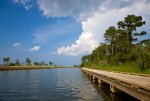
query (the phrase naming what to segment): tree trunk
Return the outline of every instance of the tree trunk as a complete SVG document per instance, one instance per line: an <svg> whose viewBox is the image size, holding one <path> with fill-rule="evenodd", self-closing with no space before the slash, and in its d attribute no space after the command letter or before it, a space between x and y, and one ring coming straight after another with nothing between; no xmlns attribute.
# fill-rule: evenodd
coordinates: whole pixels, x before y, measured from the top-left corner
<svg viewBox="0 0 150 101"><path fill-rule="evenodd" d="M113 43L111 47L112 47L112 57L114 54L114 48Z"/></svg>

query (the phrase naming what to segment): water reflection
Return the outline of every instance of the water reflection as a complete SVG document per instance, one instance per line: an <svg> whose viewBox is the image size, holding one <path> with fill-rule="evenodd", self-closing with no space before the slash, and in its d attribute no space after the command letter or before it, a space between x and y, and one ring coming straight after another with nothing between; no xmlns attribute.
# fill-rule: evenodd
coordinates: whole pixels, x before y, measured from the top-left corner
<svg viewBox="0 0 150 101"><path fill-rule="evenodd" d="M121 94L121 96L111 94L111 93L108 88L109 85L98 85L98 84L91 81L87 76L83 74L79 68L60 68L58 69L54 69L34 70L30 70L10 71L0 71L0 101L124 101Z"/></svg>

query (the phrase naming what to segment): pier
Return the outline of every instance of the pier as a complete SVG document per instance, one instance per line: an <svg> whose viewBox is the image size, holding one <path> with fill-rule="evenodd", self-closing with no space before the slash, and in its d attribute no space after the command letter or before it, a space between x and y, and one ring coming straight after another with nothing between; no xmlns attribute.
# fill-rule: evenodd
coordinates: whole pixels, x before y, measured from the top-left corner
<svg viewBox="0 0 150 101"><path fill-rule="evenodd" d="M82 68L82 70L86 75L90 76L90 78L96 82L101 84L105 84L106 83L110 85L110 90L113 94L114 93L124 92L142 101L150 101L150 76L148 75L139 75L124 73L111 72L98 70L94 69Z"/></svg>

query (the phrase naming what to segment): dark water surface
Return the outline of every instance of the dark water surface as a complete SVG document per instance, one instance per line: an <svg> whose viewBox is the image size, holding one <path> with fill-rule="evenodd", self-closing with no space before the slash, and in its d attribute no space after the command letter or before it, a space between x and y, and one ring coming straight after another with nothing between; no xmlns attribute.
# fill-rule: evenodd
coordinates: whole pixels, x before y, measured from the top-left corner
<svg viewBox="0 0 150 101"><path fill-rule="evenodd" d="M123 93L124 94L119 94L115 95L110 93L108 85L101 86L101 85L96 84L91 81L83 74L79 68L57 68L59 69L54 69L28 70L24 70L4 71L0 71L0 101L130 101L137 100L133 98Z"/></svg>

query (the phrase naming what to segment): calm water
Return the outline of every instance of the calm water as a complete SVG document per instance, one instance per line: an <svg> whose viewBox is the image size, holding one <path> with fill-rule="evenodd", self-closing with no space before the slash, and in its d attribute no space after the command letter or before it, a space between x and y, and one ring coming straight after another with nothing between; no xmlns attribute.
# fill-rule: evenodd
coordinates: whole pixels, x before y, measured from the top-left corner
<svg viewBox="0 0 150 101"><path fill-rule="evenodd" d="M98 85L89 80L81 71L80 69L76 68L60 68L58 69L51 69L31 70L26 70L4 71L0 71L0 101L128 101L132 100L131 101L135 100L135 99L125 94L121 94L115 95L111 94L107 85L103 86Z"/></svg>

